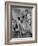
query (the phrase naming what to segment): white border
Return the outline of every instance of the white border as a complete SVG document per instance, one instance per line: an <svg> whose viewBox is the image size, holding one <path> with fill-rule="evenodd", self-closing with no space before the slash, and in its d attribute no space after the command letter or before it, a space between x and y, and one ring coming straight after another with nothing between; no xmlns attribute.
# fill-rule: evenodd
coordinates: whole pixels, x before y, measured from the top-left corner
<svg viewBox="0 0 38 46"><path fill-rule="evenodd" d="M29 5L17 4L13 3L15 4L11 3L11 5L9 2L9 14L10 12L10 6L13 5L24 6L34 7L32 13L32 31L33 37L31 38L20 38L22 39L18 38L12 38L11 40L9 39L10 41L8 42L13 43L19 42L22 41L20 42L27 41L25 42L30 41L35 41L35 6L33 5ZM9 20L10 18L10 13L9 15ZM9 34L10 35L10 32L9 30ZM10 26L9 29L10 30ZM11 37L9 36L9 38ZM9 21L10 23L10 20Z"/></svg>

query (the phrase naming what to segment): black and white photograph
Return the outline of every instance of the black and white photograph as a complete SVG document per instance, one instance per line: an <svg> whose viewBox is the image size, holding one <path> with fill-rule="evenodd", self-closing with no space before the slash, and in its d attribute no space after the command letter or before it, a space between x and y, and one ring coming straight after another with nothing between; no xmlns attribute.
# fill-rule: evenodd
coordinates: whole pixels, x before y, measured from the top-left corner
<svg viewBox="0 0 38 46"><path fill-rule="evenodd" d="M11 34L11 38L27 38L25 37L29 38L27 37L32 37L32 8L28 7L23 7L25 8L19 7L15 7L11 6L11 11L12 15L11 13L12 19L11 18L12 22L12 27Z"/></svg>

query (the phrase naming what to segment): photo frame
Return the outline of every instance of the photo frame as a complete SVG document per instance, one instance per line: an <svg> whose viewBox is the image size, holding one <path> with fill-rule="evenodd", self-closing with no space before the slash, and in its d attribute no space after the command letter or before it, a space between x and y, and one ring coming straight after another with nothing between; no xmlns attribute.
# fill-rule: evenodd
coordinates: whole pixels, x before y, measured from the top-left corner
<svg viewBox="0 0 38 46"><path fill-rule="evenodd" d="M13 2L9 1L11 2L8 1L6 2L5 3L5 44L15 44L28 43L33 43L37 42L37 4L33 3L29 3L17 2Z"/></svg>

